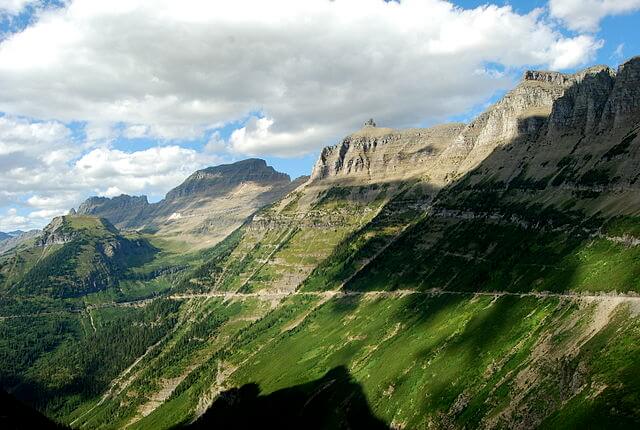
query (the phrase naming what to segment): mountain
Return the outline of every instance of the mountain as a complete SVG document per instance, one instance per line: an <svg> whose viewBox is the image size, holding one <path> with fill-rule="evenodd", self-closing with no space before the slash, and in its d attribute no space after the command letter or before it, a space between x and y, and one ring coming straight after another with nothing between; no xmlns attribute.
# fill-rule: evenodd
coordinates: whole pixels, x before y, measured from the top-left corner
<svg viewBox="0 0 640 430"><path fill-rule="evenodd" d="M7 252L21 245L30 241L40 234L40 230L33 229L25 232L18 230L6 233L0 232L0 254Z"/></svg>
<svg viewBox="0 0 640 430"><path fill-rule="evenodd" d="M152 257L157 250L143 238L135 236L125 237L107 220L95 217L79 215L73 216L69 215L55 218L43 230L33 245L8 255L0 261L0 288L7 294L25 296L47 296L61 298L79 296L117 286L119 276L129 268L141 264Z"/></svg>
<svg viewBox="0 0 640 430"><path fill-rule="evenodd" d="M14 230L16 231L6 232L0 232L0 241L4 240L18 236L20 236L26 233L28 233L21 230Z"/></svg>
<svg viewBox="0 0 640 430"><path fill-rule="evenodd" d="M149 231L168 238L187 241L198 247L211 246L225 237L259 208L273 202L304 182L304 178L292 182L287 174L278 172L263 160L257 159L247 159L236 163L216 166L197 171L190 176L180 185L167 193L166 198L157 203L149 203L145 196L133 196L123 195L113 198L91 197L79 206L77 213L98 216L107 219L119 228Z"/></svg>
<svg viewBox="0 0 640 430"><path fill-rule="evenodd" d="M638 174L640 159L640 58L632 58L616 71L601 65L573 74L529 70L514 89L469 124L448 124L425 129L397 130L375 126L373 121L322 152L308 181L260 208L211 249L160 249L137 267L113 274L124 290L134 283L128 277L135 271L138 298L121 302L105 301L104 290L63 298L72 309L58 307L48 313L4 313L0 350L0 381L16 396L75 428L154 428L241 426L333 428L381 427L398 428L634 428L640 426L640 282L640 210ZM166 213L177 211L167 203L191 198L205 189L224 187L219 176L198 172L165 198ZM75 235L52 225L38 242L55 248ZM104 235L123 235L103 222ZM165 242L142 231L140 239ZM5 282L19 297L27 293Z"/></svg>

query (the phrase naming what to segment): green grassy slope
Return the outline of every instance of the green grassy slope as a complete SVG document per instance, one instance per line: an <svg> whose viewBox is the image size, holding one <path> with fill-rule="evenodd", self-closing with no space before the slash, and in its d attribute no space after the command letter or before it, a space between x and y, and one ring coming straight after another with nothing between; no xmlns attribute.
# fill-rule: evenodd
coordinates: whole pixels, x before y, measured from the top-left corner
<svg viewBox="0 0 640 430"><path fill-rule="evenodd" d="M323 428L391 427L398 428L631 428L640 426L640 296L640 203L637 198L638 121L621 122L615 128L560 130L540 116L517 125L544 124L540 129L500 144L465 172L451 171L449 184L440 191L427 175L400 181L314 181L263 210L214 248L193 254L145 236L157 249L151 258L117 272L117 286L66 299L76 312L60 307L28 328L29 318L6 318L0 321L0 362L13 390L53 416L77 428L159 429L235 425ZM38 255L23 253L22 260L4 264L6 292L42 261ZM83 250L47 271L78 274L79 267L93 267ZM122 297L147 299L130 304L109 303ZM113 231L87 235L100 243ZM93 230L88 219L74 230ZM49 248L53 256L71 242ZM55 299L37 296L39 306Z"/></svg>
<svg viewBox="0 0 640 430"><path fill-rule="evenodd" d="M115 377L167 333L177 322L175 314L181 304L174 301L155 301L142 307L117 305L134 300L147 300L162 294L170 288L172 280L189 267L199 264L207 258L206 252L189 253L168 243L134 233L122 234L102 219L86 216L66 216L54 233L61 243L37 244L23 247L2 257L0 268L2 286L0 290L0 379L3 388L54 417L61 418L67 416L90 401L98 399Z"/></svg>

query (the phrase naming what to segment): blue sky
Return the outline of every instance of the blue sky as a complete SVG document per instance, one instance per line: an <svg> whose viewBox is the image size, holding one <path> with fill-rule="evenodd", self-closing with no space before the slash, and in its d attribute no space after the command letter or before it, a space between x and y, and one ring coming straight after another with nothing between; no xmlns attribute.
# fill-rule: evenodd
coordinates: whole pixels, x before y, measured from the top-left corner
<svg viewBox="0 0 640 430"><path fill-rule="evenodd" d="M107 2L96 0L0 0L0 141L0 230L39 227L91 195L146 194L155 202L197 168L257 156L293 177L309 174L321 147L335 143L371 116L383 127L427 126L446 121L469 121L509 90L527 68L553 69L570 72L595 64L614 66L639 53L640 1L585 0L481 1L408 0L388 3L379 0L237 1L222 7L218 2L117 0Z"/></svg>

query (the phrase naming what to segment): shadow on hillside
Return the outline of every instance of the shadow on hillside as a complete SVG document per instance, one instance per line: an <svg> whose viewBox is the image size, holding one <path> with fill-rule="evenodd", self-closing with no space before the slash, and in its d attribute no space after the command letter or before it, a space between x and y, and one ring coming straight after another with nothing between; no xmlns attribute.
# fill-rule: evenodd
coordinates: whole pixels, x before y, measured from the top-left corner
<svg viewBox="0 0 640 430"><path fill-rule="evenodd" d="M592 242L593 235L607 220L594 210L588 212L576 209L581 204L588 209L599 194L586 192L582 188L598 188L585 173L595 168L589 162L592 156L596 166L608 163L609 146L581 152L586 133L597 134L585 124L555 122L560 129L550 130L548 118L573 112L574 97L581 97L581 87L588 88L602 77L587 76L555 102L550 116L533 115L518 120L518 136L494 149L474 168L440 191L433 201L434 214L426 216L407 209L428 201L424 196L401 192L388 202L374 219L341 242L330 257L321 263L303 285L302 289L331 289L340 286L345 290L357 291L414 289L427 290L434 288L467 293L502 291L520 292L607 289L606 277L584 280L584 262L575 257ZM481 357L486 349L500 351L501 345L511 345L524 334L516 322L525 320L535 305L536 298L526 299L506 296L475 313L456 336L446 342L451 361L460 371L439 377L438 386L431 382L432 397L420 400L432 408L439 401L445 412L467 386L458 382L465 369L485 369ZM398 321L406 325L428 325L440 318L456 314L457 306L463 310L471 295L437 296L413 295L403 299L405 304L388 324ZM420 358L426 361L441 351L442 342L420 351ZM358 300L348 303L327 303L338 315L344 307L358 307ZM619 283L631 286L638 275L630 270ZM398 236L379 233L404 225L408 227ZM552 388L567 394L566 381L556 380ZM551 412L557 405L550 403L544 406ZM614 173L615 165L606 165Z"/></svg>
<svg viewBox="0 0 640 430"><path fill-rule="evenodd" d="M344 366L334 368L321 378L311 382L279 390L267 395L261 395L259 384L252 383L228 390L220 395L209 409L195 422L182 428L189 429L208 429L221 428L248 429L263 428L294 429L388 429L387 425L372 413L362 388L351 376Z"/></svg>
<svg viewBox="0 0 640 430"><path fill-rule="evenodd" d="M60 430L69 429L66 426L56 423L34 409L24 404L3 390L0 390L0 428L4 430Z"/></svg>
<svg viewBox="0 0 640 430"><path fill-rule="evenodd" d="M376 256L360 271L351 266L351 275L343 287L348 290L445 289L455 291L511 291L515 292L544 291L562 292L571 289L608 289L602 280L599 285L580 285L578 270L581 261L574 256L592 240L592 236L607 220L599 214L576 209L580 203L587 207L593 206L594 193L584 192L586 171L593 155L597 165L604 163L607 148L603 146L601 154L580 155L580 146L584 140L583 124L574 129L572 124L563 123L557 117L572 111L570 107L581 90L596 85L601 76L586 76L553 104L551 116L534 115L518 119L518 136L497 147L474 168L439 192L432 203L433 215L416 217L410 222L405 219L395 220L391 218L397 211L387 209L408 207L413 202L402 194L391 200L378 216L336 248L336 253L317 268L314 274L325 273L324 283L329 287L342 284L346 271L329 271L322 267L333 261L365 261L363 257ZM378 244L374 248L382 251L379 255L367 251L368 243L357 249L352 245L360 240L372 243L377 239L369 234L378 226L391 226L409 224L399 237L388 236L389 247ZM544 159L549 150L555 153L550 159ZM547 120L556 117L555 128ZM343 279L330 279L331 274ZM587 129L587 133L596 134L593 130Z"/></svg>

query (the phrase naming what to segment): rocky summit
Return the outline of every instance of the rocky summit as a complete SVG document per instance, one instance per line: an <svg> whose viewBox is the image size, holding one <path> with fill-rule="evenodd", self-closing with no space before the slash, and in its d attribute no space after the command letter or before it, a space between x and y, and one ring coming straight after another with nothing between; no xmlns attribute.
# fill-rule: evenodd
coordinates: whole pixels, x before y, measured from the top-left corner
<svg viewBox="0 0 640 430"><path fill-rule="evenodd" d="M361 129L322 150L310 176L296 181L255 159L199 170L155 204L142 197L90 198L75 213L53 220L37 239L0 256L0 388L54 420L82 429L254 428L521 428L638 428L640 422L640 60L637 56L615 70L600 65L572 74L528 70L518 85L470 123L398 130L367 121Z"/></svg>

